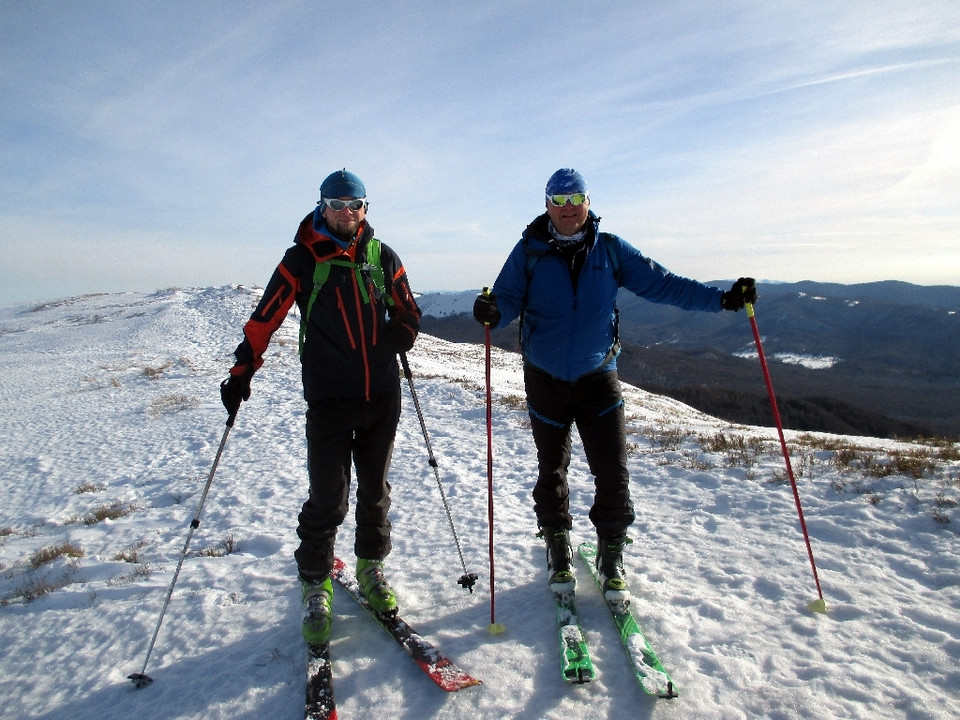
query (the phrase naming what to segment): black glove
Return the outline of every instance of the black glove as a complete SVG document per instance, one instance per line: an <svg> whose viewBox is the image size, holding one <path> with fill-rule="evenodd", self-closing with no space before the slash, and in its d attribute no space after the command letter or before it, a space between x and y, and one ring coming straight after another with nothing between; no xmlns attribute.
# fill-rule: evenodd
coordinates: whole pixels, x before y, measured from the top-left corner
<svg viewBox="0 0 960 720"><path fill-rule="evenodd" d="M746 303L755 304L757 299L757 293L754 279L742 277L735 282L730 290L722 294L721 303L722 310L734 311L738 311L744 307Z"/></svg>
<svg viewBox="0 0 960 720"><path fill-rule="evenodd" d="M385 340L388 345L398 353L406 353L412 348L417 335L416 331L401 322L401 317L398 313L391 318L385 329Z"/></svg>
<svg viewBox="0 0 960 720"><path fill-rule="evenodd" d="M473 308L473 313L474 317L479 323L493 326L497 325L501 318L501 314L496 305L496 296L492 293L479 295L475 301Z"/></svg>
<svg viewBox="0 0 960 720"><path fill-rule="evenodd" d="M231 419L235 416L238 411L242 401L249 400L251 392L251 381L253 373L252 369L245 369L235 374L232 370L229 378L221 383L220 388L222 401Z"/></svg>

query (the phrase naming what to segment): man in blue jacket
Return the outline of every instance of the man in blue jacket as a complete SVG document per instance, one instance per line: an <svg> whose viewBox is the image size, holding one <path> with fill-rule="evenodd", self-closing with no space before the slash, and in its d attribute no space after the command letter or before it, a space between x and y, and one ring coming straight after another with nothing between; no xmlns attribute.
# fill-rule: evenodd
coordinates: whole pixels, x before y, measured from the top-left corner
<svg viewBox="0 0 960 720"><path fill-rule="evenodd" d="M616 296L620 286L648 300L685 309L712 312L735 311L756 300L755 280L741 277L728 292L673 274L615 235L599 232L599 219L590 209L589 193L583 177L574 169L559 169L546 184L546 212L532 221L507 259L490 293L480 295L474 303L474 319L493 328L504 327L519 316L526 396L538 458L538 477L533 493L536 518L546 545L550 585L572 583L568 473L571 450L571 426L576 423L595 484L595 499L589 515L598 535L597 563L606 591L626 591L622 561L627 529L635 519L626 464L625 412L616 366L618 352Z"/></svg>

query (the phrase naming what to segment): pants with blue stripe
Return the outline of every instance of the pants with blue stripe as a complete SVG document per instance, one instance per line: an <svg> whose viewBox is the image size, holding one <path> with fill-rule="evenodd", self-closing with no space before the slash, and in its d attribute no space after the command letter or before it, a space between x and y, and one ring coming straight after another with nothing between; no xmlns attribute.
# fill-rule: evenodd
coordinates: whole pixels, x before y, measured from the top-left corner
<svg viewBox="0 0 960 720"><path fill-rule="evenodd" d="M615 369L597 371L570 382L560 380L527 363L524 369L526 396L538 461L538 477L533 493L535 511L539 527L571 529L572 519L569 509L568 471L571 455L571 429L576 422L590 471L594 477L595 495L589 516L600 537L613 537L623 534L636 517L629 490L629 478L626 463L625 413L619 378Z"/></svg>

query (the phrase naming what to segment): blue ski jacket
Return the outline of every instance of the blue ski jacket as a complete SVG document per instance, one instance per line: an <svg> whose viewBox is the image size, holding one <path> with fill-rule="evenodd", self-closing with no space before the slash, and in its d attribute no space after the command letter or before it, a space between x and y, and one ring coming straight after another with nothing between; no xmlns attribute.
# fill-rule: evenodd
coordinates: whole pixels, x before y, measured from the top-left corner
<svg viewBox="0 0 960 720"><path fill-rule="evenodd" d="M569 266L556 247L548 231L549 217L545 212L529 225L507 259L492 289L501 315L497 328L505 327L523 313L520 343L524 361L561 380L573 381L591 372L616 369L616 300L618 289L622 287L647 300L688 310L720 312L722 290L671 273L617 236L599 233L599 218L591 211L588 218L586 242L587 256L579 272L575 289ZM610 261L609 249L617 253L617 263Z"/></svg>

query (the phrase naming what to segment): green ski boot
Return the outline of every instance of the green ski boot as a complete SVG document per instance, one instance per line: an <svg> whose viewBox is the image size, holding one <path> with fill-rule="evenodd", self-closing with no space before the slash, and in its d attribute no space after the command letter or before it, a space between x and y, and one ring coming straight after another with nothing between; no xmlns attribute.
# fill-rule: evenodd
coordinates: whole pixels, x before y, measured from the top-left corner
<svg viewBox="0 0 960 720"><path fill-rule="evenodd" d="M332 618L332 602L333 590L331 577L318 582L312 582L301 578L302 595L304 608L304 616L302 626L302 633L305 640L310 646L318 646L329 642L331 634Z"/></svg>
<svg viewBox="0 0 960 720"><path fill-rule="evenodd" d="M368 603L376 612L389 615L397 612L397 601L395 592L385 579L383 572L383 560L375 559L357 559L356 574L361 593Z"/></svg>

